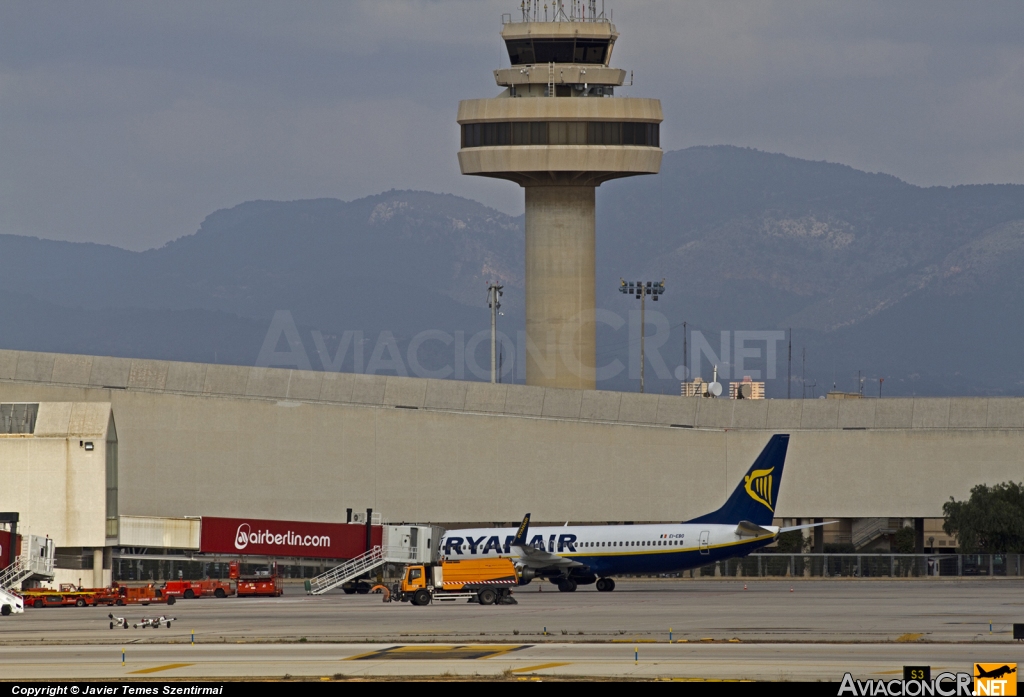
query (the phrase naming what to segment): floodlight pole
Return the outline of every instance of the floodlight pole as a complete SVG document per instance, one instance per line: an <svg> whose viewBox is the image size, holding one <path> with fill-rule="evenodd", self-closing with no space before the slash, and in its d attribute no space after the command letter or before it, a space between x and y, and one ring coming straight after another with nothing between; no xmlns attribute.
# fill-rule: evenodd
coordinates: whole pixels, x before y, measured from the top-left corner
<svg viewBox="0 0 1024 697"><path fill-rule="evenodd" d="M640 295L641 305L640 347L640 393L644 393L645 389L645 300L646 292Z"/></svg>
<svg viewBox="0 0 1024 697"><path fill-rule="evenodd" d="M501 305L499 300L502 295L503 286L498 285L491 282L488 286L488 303L491 313L491 383L496 383L498 378L497 355L496 320L497 315Z"/></svg>
<svg viewBox="0 0 1024 697"><path fill-rule="evenodd" d="M645 296L649 294L653 296L653 300L657 301L659 295L664 292L664 278L659 282L626 282L620 278L620 292L626 294L632 294L641 301L640 353L640 393L644 393L645 389Z"/></svg>

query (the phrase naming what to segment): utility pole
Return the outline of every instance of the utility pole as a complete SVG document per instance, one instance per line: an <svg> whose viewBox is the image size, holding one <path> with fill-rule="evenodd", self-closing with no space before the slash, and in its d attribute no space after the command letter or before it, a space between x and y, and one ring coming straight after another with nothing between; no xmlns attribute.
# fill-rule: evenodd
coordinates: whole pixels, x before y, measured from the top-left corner
<svg viewBox="0 0 1024 697"><path fill-rule="evenodd" d="M641 301L641 308L640 367L640 392L644 394L645 386L644 378L645 358L644 348L645 338L645 295L651 295L653 300L657 302L659 295L664 294L664 278L659 282L627 282L620 278L620 292L624 294L633 295Z"/></svg>
<svg viewBox="0 0 1024 697"><path fill-rule="evenodd" d="M788 357L787 389L787 399L791 399L792 370L792 328L789 328Z"/></svg>
<svg viewBox="0 0 1024 697"><path fill-rule="evenodd" d="M879 398L883 397L882 396L882 385L884 381L884 378L879 378Z"/></svg>
<svg viewBox="0 0 1024 697"><path fill-rule="evenodd" d="M806 347L803 347L802 352L802 394L801 398L806 400Z"/></svg>
<svg viewBox="0 0 1024 697"><path fill-rule="evenodd" d="M491 282L488 286L488 305L491 311L491 383L496 383L498 377L497 352L496 319L501 306L500 298L503 294L503 287Z"/></svg>
<svg viewBox="0 0 1024 697"><path fill-rule="evenodd" d="M683 343L683 360L684 374L683 378L685 382L689 379L688 364L687 337L687 322L684 320L683 327L684 340Z"/></svg>

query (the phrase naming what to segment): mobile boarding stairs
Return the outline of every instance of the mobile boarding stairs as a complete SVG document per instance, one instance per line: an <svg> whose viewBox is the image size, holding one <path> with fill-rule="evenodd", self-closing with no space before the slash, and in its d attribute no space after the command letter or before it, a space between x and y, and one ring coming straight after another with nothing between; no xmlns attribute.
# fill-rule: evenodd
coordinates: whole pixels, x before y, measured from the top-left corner
<svg viewBox="0 0 1024 697"><path fill-rule="evenodd" d="M437 547L444 530L436 526L416 525L384 525L383 529L382 544L372 548L364 553L307 581L305 585L307 594L320 595L367 574L386 563L392 563L405 565L436 562L438 556Z"/></svg>
<svg viewBox="0 0 1024 697"><path fill-rule="evenodd" d="M23 538L23 552L13 563L0 571L0 612L4 615L24 612L24 601L18 593L24 580L52 580L54 576L54 545L52 539L34 535L29 535Z"/></svg>

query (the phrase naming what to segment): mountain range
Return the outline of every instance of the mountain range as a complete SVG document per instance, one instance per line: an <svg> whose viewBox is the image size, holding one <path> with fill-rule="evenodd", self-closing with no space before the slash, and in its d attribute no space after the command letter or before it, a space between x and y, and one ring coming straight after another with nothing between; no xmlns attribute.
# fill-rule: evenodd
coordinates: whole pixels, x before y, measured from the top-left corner
<svg viewBox="0 0 1024 697"><path fill-rule="evenodd" d="M765 342L739 371L736 332L793 330L793 379L787 386L786 343L778 340L768 397L819 396L832 388L874 394L883 382L885 395L1024 395L1024 370L1016 360L1024 333L1019 305L1024 289L1024 185L914 186L891 176L726 145L667 152L659 175L608 182L597 190L597 305L630 320L598 327L599 364L619 363L630 368L600 382L602 389L636 390L639 302L618 292L619 280L665 280L666 293L648 309L647 390L677 393L683 372L683 321L687 323L689 373L710 378L713 361L723 376L769 372ZM0 305L0 347L253 365L269 355L306 357L312 369L413 371L406 358L411 341L425 370L456 365L450 376L481 379L482 371L460 371L456 346L490 327L485 285L494 280L506 286L499 327L515 340L523 325L523 220L456 196L412 191L391 191L359 200L252 201L210 214L195 233L142 253L99 245L0 234L0 273L6 298ZM477 365L487 368L487 341L469 348ZM509 346L510 380L523 381Z"/></svg>

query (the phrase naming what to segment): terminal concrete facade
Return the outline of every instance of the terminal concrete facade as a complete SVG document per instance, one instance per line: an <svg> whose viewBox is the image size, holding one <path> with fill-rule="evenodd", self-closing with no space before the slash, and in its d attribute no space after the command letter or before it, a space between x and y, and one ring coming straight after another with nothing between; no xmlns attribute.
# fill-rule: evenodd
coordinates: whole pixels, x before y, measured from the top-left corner
<svg viewBox="0 0 1024 697"><path fill-rule="evenodd" d="M72 569L58 569L56 583L85 581L100 587L111 581L111 548L118 542L118 440L110 402L64 402L24 400L29 403L5 406L21 408L0 409L0 476L4 483L0 498L0 510L19 512L21 533L49 537L60 554L75 557Z"/></svg>
<svg viewBox="0 0 1024 697"><path fill-rule="evenodd" d="M530 511L537 522L682 521L718 507L726 498L773 432L793 434L776 513L779 518L938 518L948 497L965 498L973 485L1021 479L1024 472L1024 398L942 398L835 400L726 400L470 382L11 351L0 351L0 403L99 403L116 417L119 459L118 506L122 515L257 517L269 519L345 522L345 509L373 508L389 519L442 524L510 523ZM0 472L8 479L32 474L13 470L7 450L0 458ZM0 509L11 510L6 491Z"/></svg>

